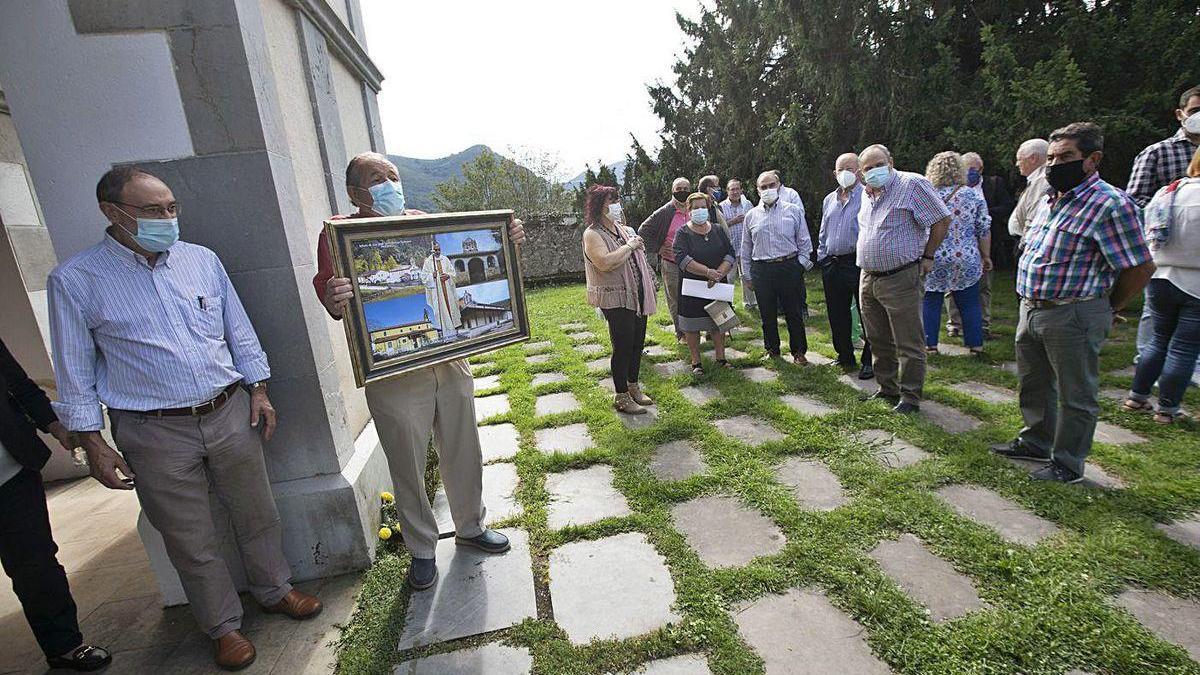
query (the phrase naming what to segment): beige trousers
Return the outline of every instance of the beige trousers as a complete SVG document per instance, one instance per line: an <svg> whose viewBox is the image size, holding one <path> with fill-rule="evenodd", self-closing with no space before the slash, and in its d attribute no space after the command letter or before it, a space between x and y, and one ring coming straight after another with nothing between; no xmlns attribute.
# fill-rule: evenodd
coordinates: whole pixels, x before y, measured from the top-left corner
<svg viewBox="0 0 1200 675"><path fill-rule="evenodd" d="M668 261L665 259L660 259L662 281L669 312L673 322L677 324L678 312L677 305L680 280L680 270L676 263Z"/></svg>
<svg viewBox="0 0 1200 675"><path fill-rule="evenodd" d="M224 406L209 415L193 417L151 417L138 413L109 410L114 440L136 477L136 493L146 517L162 535L168 556L177 571L197 623L213 639L240 628L243 609L221 551L212 516L209 493L210 487L228 513L252 595L262 606L277 604L290 590L291 571L281 549L281 527L266 471L259 430L250 426L249 395L240 388Z"/></svg>
<svg viewBox="0 0 1200 675"><path fill-rule="evenodd" d="M863 271L860 283L860 313L864 328L871 345L876 379L883 395L900 396L902 400L911 403L919 403L922 398L926 364L925 347L922 317L923 286L918 264L885 278Z"/></svg>
<svg viewBox="0 0 1200 675"><path fill-rule="evenodd" d="M414 558L433 559L439 531L425 487L428 444L432 434L439 451L439 469L458 536L469 538L482 534L486 511L482 501L482 452L475 420L473 379L466 360L456 360L368 384L364 392L390 469L403 540Z"/></svg>

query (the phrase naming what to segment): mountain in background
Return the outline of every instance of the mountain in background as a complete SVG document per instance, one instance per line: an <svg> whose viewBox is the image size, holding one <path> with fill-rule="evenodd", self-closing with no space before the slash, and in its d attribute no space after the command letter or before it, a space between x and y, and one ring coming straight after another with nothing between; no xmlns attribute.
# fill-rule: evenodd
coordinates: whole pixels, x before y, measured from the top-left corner
<svg viewBox="0 0 1200 675"><path fill-rule="evenodd" d="M407 207L437 213L438 209L433 200L436 185L452 178L462 179L462 166L473 161L481 154L491 149L484 145L475 145L456 154L436 159L421 159L405 157L397 155L386 155L397 166L404 190Z"/></svg>
<svg viewBox="0 0 1200 675"><path fill-rule="evenodd" d="M627 160L622 160L607 166L609 166L615 175L619 184L623 183ZM583 185L586 177L586 170L564 184L567 189L574 189ZM599 171L599 165L593 168L593 171Z"/></svg>

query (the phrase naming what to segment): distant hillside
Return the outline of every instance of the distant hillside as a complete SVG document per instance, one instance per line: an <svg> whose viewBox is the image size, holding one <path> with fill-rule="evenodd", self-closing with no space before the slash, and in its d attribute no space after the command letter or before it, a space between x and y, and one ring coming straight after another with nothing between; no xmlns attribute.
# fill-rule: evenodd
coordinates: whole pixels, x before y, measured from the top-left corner
<svg viewBox="0 0 1200 675"><path fill-rule="evenodd" d="M627 160L622 160L609 166L617 177L618 184L623 182ZM584 184L586 176L586 170L564 184L567 189L573 189ZM599 169L599 166L593 168L594 171Z"/></svg>
<svg viewBox="0 0 1200 675"><path fill-rule="evenodd" d="M388 154L389 159L397 166L404 189L407 207L432 212L438 211L433 199L436 185L449 179L462 177L462 165L471 162L483 152L490 149L484 145L475 145L463 151L449 156L436 159L420 159Z"/></svg>

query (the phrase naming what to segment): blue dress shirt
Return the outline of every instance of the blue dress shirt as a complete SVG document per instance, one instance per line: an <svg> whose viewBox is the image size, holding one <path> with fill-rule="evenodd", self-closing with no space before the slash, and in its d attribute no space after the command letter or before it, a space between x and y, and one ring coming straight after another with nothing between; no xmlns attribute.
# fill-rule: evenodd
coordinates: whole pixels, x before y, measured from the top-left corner
<svg viewBox="0 0 1200 675"><path fill-rule="evenodd" d="M858 214L861 203L863 188L861 184L856 184L852 189L846 202L842 204L838 197L839 190L834 190L823 199L822 220L818 237L817 260L821 261L828 256L842 256L856 252L858 233Z"/></svg>

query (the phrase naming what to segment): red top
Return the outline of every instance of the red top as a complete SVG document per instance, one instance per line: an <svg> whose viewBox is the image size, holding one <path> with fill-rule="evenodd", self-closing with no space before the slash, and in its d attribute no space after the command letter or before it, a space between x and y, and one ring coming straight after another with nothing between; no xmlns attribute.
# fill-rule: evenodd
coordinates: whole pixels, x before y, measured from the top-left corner
<svg viewBox="0 0 1200 675"><path fill-rule="evenodd" d="M334 277L336 273L331 248L329 244L327 231L322 227L317 246L317 272L313 278L313 284L318 298L324 306L326 290L326 285L330 279ZM361 216L353 215L333 215L330 220L352 219Z"/></svg>
<svg viewBox="0 0 1200 675"><path fill-rule="evenodd" d="M689 220L689 214L680 211L677 206L662 246L658 252L660 257L672 263L676 263L674 252L673 244L677 231Z"/></svg>

